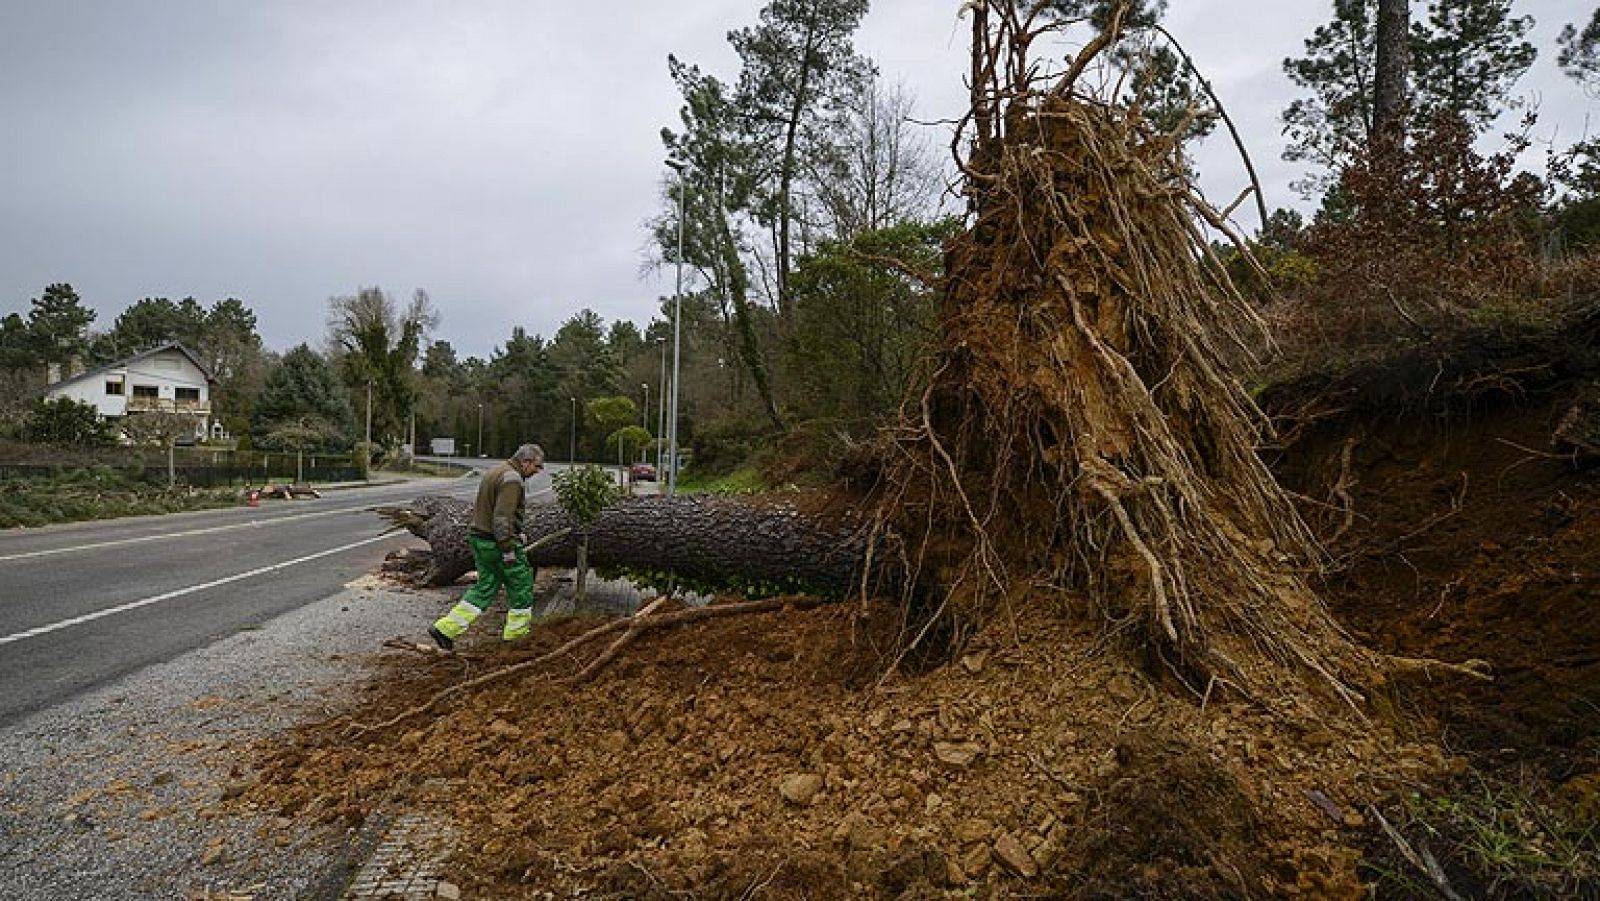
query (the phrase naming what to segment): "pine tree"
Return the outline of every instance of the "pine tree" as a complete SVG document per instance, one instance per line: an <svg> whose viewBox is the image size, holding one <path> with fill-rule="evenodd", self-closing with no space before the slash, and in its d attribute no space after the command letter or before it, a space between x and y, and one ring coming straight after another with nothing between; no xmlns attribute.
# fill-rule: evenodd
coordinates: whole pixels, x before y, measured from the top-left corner
<svg viewBox="0 0 1600 901"><path fill-rule="evenodd" d="M1426 21L1412 22L1407 50L1412 99L1406 127L1442 116L1459 118L1477 133L1485 130L1500 111L1514 105L1511 88L1537 55L1532 45L1523 39L1532 25L1531 17L1511 15L1511 0L1436 0L1429 4ZM1377 101L1378 27L1379 0L1335 0L1333 20L1316 28L1305 42L1306 56L1283 61L1288 77L1311 95L1294 100L1282 116L1289 142L1284 159L1312 164L1317 171L1299 187L1308 194L1328 188L1342 170L1372 145ZM1384 96L1386 105L1393 102L1392 94ZM1381 5L1394 11L1387 0Z"/></svg>
<svg viewBox="0 0 1600 901"><path fill-rule="evenodd" d="M732 32L728 38L743 62L737 89L737 105L756 163L760 168L758 214L773 229L776 299L781 321L788 322L793 314L788 282L797 248L796 225L802 211L797 196L806 158L816 154L805 145L825 141L826 130L817 126L843 111L857 89L854 84L871 71L871 64L855 52L850 39L868 10L868 0L772 0L760 13L760 25Z"/></svg>
<svg viewBox="0 0 1600 901"><path fill-rule="evenodd" d="M266 379L254 411L252 430L257 435L267 435L283 427L313 421L324 429L321 447L347 447L354 420L348 396L332 365L304 343L287 352Z"/></svg>
<svg viewBox="0 0 1600 901"><path fill-rule="evenodd" d="M1532 17L1511 15L1512 0L1435 0L1429 5L1428 22L1413 24L1411 45L1417 112L1424 117L1442 114L1463 119L1478 132L1485 130L1502 110L1518 106L1511 88L1538 56L1535 47L1523 38L1533 26Z"/></svg>
<svg viewBox="0 0 1600 901"><path fill-rule="evenodd" d="M1565 25L1557 41L1561 49L1558 57L1558 63L1568 75L1591 90L1600 90L1600 9L1596 9L1587 25L1580 31L1573 22Z"/></svg>
<svg viewBox="0 0 1600 901"><path fill-rule="evenodd" d="M86 307L70 284L58 283L47 286L41 297L34 299L28 319L29 346L37 363L60 365L83 359L87 351L89 340L88 331L97 314Z"/></svg>

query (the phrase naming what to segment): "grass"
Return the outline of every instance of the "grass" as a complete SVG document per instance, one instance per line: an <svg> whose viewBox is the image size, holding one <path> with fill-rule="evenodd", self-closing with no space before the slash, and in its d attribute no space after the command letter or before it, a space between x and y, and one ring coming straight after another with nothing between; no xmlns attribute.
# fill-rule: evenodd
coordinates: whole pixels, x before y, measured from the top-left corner
<svg viewBox="0 0 1600 901"><path fill-rule="evenodd" d="M418 474L441 478L457 478L473 470L465 466L432 463L423 461L413 461L408 467L385 467L373 470L375 476L386 472Z"/></svg>
<svg viewBox="0 0 1600 901"><path fill-rule="evenodd" d="M1556 897L1583 896L1600 888L1600 824L1585 816L1570 816L1531 797L1528 792L1509 784L1493 782L1481 776L1440 794L1411 794L1406 797L1404 833L1438 852L1441 863L1458 878L1476 885L1454 885L1454 889L1491 898ZM1423 897L1433 895L1426 878L1404 866L1388 866L1368 860L1368 874L1377 877L1378 897Z"/></svg>
<svg viewBox="0 0 1600 901"><path fill-rule="evenodd" d="M171 489L134 479L107 467L83 468L62 468L48 477L0 480L0 528L33 527L56 523L186 511L237 505L240 499L236 489L200 490L181 485Z"/></svg>
<svg viewBox="0 0 1600 901"><path fill-rule="evenodd" d="M680 474L677 484L678 492L688 494L707 494L728 495L753 494L773 490L773 486L767 484L754 467L743 467L726 474L714 475L691 472Z"/></svg>

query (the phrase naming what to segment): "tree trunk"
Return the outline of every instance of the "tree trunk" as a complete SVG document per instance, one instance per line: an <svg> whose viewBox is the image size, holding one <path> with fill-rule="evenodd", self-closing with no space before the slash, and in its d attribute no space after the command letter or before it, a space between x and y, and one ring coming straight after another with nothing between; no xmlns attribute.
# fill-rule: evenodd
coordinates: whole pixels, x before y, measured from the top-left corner
<svg viewBox="0 0 1600 901"><path fill-rule="evenodd" d="M720 249L728 275L728 288L734 311L734 317L740 352L739 356L751 374L768 418L778 432L786 432L786 425L777 408L768 373L749 310L747 275L726 217L723 213L719 220L720 235L719 240Z"/></svg>
<svg viewBox="0 0 1600 901"><path fill-rule="evenodd" d="M795 503L765 498L666 497L657 495L625 498L605 509L589 530L588 566L623 567L673 574L685 579L724 583L735 578L797 591L841 595L858 586L866 554L866 521L849 512L801 509ZM474 568L466 537L471 515L471 502L427 495L402 508L379 508L380 514L428 542L435 555L425 581L433 585L449 584ZM575 528L569 534L529 551L528 558L534 566L572 566L577 563L581 536ZM528 507L523 530L533 542L573 526L563 511L553 503Z"/></svg>
<svg viewBox="0 0 1600 901"><path fill-rule="evenodd" d="M586 598L586 588L588 568L588 536L584 535L578 542L576 566L574 604L577 610L583 610Z"/></svg>
<svg viewBox="0 0 1600 901"><path fill-rule="evenodd" d="M1381 157L1402 144L1404 136L1404 122L1409 64L1409 0L1379 0L1377 13L1373 117L1370 149L1374 157Z"/></svg>

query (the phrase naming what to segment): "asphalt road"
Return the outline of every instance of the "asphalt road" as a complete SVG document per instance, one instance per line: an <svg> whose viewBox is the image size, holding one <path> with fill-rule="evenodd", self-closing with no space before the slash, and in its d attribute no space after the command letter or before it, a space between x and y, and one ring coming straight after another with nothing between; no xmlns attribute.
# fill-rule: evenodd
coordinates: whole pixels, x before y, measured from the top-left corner
<svg viewBox="0 0 1600 901"><path fill-rule="evenodd" d="M387 552L418 541L404 532L382 536L386 524L369 508L408 500L422 493L442 493L470 499L477 488L474 477L328 491L319 499L262 502L261 506L0 532L0 725L5 725L146 666L166 660L333 594L348 582L374 570ZM549 498L549 475L542 474L529 481L529 502ZM374 634L385 634L383 622L373 622ZM492 461L462 461L492 466Z"/></svg>

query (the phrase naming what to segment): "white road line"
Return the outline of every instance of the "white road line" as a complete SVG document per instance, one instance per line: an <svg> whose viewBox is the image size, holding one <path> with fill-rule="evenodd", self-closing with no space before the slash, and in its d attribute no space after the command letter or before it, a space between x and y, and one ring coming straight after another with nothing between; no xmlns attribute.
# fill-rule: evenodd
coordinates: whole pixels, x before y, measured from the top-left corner
<svg viewBox="0 0 1600 901"><path fill-rule="evenodd" d="M38 558L160 540L171 539L242 529L255 528L308 519L368 510L373 504L362 505L252 520L239 523L121 539L117 539L43 550L0 555L0 562Z"/></svg>
<svg viewBox="0 0 1600 901"><path fill-rule="evenodd" d="M0 638L0 645L12 643L94 621L106 617L250 578L262 575L387 539L400 533L388 533L365 539L290 560L258 568L201 584L183 588L87 614Z"/></svg>

